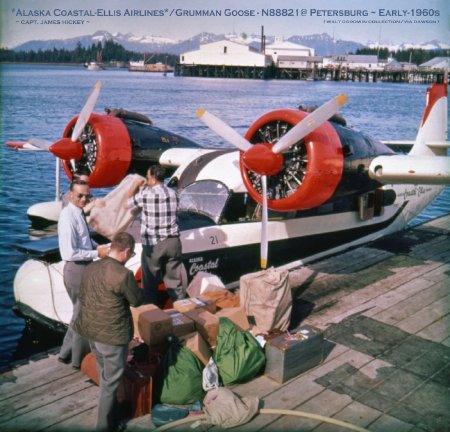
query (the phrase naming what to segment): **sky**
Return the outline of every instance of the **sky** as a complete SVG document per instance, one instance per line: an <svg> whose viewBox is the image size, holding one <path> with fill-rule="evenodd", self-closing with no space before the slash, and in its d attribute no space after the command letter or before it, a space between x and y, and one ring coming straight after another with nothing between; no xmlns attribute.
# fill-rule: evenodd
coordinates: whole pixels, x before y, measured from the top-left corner
<svg viewBox="0 0 450 432"><path fill-rule="evenodd" d="M64 39L93 33L99 30L106 30L112 33L131 33L137 36L158 36L176 40L183 40L203 32L219 33L253 34L260 35L262 25L266 35L289 37L293 35L304 35L326 33L337 39L350 40L362 43L377 42L384 44L421 43L436 40L450 44L449 29L449 0L377 0L370 2L364 0L160 0L0 0L1 15L0 46L10 48L30 40Z"/></svg>

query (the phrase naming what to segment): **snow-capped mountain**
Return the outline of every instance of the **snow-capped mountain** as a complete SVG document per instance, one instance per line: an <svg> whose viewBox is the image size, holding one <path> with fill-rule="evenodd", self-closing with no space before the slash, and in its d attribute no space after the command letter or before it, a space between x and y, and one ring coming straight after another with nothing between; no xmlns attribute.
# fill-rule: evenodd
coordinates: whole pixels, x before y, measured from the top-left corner
<svg viewBox="0 0 450 432"><path fill-rule="evenodd" d="M121 45L128 50L138 52L155 52L174 54L180 54L184 52L198 49L201 44L212 42L225 39L254 46L259 48L261 41L261 35L231 34L215 34L203 32L186 40L181 41L159 36L136 36L130 33L125 34L117 33L112 34L106 31L98 31L91 35L86 35L68 39L34 40L24 43L14 48L15 51L45 50L54 48L71 50L75 49L78 43L85 47L111 40ZM355 53L358 48L369 47L377 47L378 44L370 43L366 45L352 41L347 41L334 38L325 33L304 36L294 35L285 40L315 49L316 55L322 56ZM429 50L448 49L449 45L435 40L421 45L404 43L396 46L387 46L394 50L413 48L421 48ZM266 35L266 45L273 43L276 37Z"/></svg>
<svg viewBox="0 0 450 432"><path fill-rule="evenodd" d="M418 44L409 43L393 44L389 44L374 42L368 42L367 46L370 48L386 48L390 51L402 51L410 49L436 50L443 50L450 49L450 45L436 40L430 41Z"/></svg>

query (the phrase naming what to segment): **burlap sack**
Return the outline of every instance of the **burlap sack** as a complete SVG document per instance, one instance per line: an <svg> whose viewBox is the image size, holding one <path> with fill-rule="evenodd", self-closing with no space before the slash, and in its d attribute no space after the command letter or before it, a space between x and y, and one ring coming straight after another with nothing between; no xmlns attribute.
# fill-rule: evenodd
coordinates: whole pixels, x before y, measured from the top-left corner
<svg viewBox="0 0 450 432"><path fill-rule="evenodd" d="M126 230L128 226L135 218L139 211L137 210L132 211L124 208L124 204L127 200L127 193L131 187L133 181L137 178L145 179L137 174L132 174L125 177L119 185L102 199L105 205L101 207L97 205L93 207L88 218L89 225L98 233L111 240L115 234Z"/></svg>
<svg viewBox="0 0 450 432"><path fill-rule="evenodd" d="M241 306L245 309L247 316L254 317L256 328L253 333L265 333L277 329L285 332L289 328L292 305L292 297L289 282L289 272L286 270L282 271L272 268L240 277L240 296Z"/></svg>
<svg viewBox="0 0 450 432"><path fill-rule="evenodd" d="M258 397L250 396L241 398L225 387L219 387L209 391L203 401L204 406L203 409L206 416L206 421L210 424L217 425L224 428L229 428L244 424L248 422L258 413L259 401Z"/></svg>

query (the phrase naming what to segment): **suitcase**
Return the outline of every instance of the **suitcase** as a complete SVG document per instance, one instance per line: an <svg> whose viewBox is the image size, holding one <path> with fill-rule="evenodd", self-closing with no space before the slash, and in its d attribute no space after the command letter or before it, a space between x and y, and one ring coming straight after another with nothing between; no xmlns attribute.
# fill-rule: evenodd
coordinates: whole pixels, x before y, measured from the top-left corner
<svg viewBox="0 0 450 432"><path fill-rule="evenodd" d="M141 363L140 364L128 365L126 366L117 397L119 403L127 403L130 407L130 413L132 419L150 413L152 404L153 378L157 368L157 365Z"/></svg>
<svg viewBox="0 0 450 432"><path fill-rule="evenodd" d="M266 360L265 374L280 383L282 383L318 365L323 361L323 353L324 343L323 334L320 330L310 326L304 325L290 332L283 333L268 340L265 346Z"/></svg>
<svg viewBox="0 0 450 432"><path fill-rule="evenodd" d="M83 359L81 363L81 368L80 366L81 372L82 372L87 376L97 385L99 385L99 381L100 381L97 367L96 362L95 355L91 352L89 352Z"/></svg>
<svg viewBox="0 0 450 432"><path fill-rule="evenodd" d="M155 357L151 359L152 363L139 363L132 361L126 365L121 382L118 387L116 397L120 409L126 412L129 417L133 418L147 414L151 412L152 400L153 377L158 367L159 359ZM99 377L94 353L90 353L84 357L81 366L81 371L91 379L95 384L99 385Z"/></svg>

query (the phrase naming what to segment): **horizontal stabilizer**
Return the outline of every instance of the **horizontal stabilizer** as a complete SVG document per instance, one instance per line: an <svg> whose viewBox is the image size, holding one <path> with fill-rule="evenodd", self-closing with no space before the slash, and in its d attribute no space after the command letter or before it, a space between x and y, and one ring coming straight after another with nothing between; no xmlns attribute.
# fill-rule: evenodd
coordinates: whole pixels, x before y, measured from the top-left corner
<svg viewBox="0 0 450 432"><path fill-rule="evenodd" d="M373 179L386 184L433 184L437 185L450 184L450 157L446 156L421 156L399 155L393 155L391 156L380 156L375 158L371 163L369 167L369 176Z"/></svg>
<svg viewBox="0 0 450 432"><path fill-rule="evenodd" d="M393 150L397 152L407 152L411 149L415 142L406 140L393 140L389 141L382 141L380 142ZM431 141L424 144L430 148L450 148L450 141Z"/></svg>
<svg viewBox="0 0 450 432"><path fill-rule="evenodd" d="M45 150L30 143L31 142L19 141L10 141L5 143L5 146L11 148L22 151L45 151Z"/></svg>

